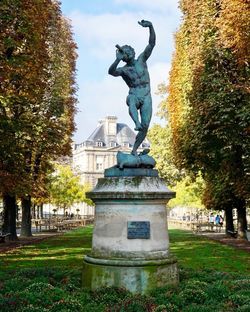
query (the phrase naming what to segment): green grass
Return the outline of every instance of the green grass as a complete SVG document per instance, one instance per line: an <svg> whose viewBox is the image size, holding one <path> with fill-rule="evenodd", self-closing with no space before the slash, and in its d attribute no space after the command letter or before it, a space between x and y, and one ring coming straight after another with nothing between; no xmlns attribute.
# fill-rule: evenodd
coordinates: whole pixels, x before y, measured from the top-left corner
<svg viewBox="0 0 250 312"><path fill-rule="evenodd" d="M48 266L51 267L80 268L82 264L83 255L90 252L91 248L92 232L92 225L84 228L75 230L60 236L54 237L35 245L28 245L7 254L0 254L0 265L2 269L8 269L40 267ZM187 231L169 229L171 252L177 256L180 266L184 268L188 268L200 270L204 268L227 272L236 272L244 274L250 274L250 253L239 250L229 246L223 245L217 242L210 240L203 236L197 236Z"/></svg>
<svg viewBox="0 0 250 312"><path fill-rule="evenodd" d="M11 269L22 268L42 267L46 266L51 267L59 266L63 268L80 268L82 264L83 255L90 252L91 248L92 230L92 225L84 228L75 230L67 233L61 236L57 236L53 237L34 245L28 245L7 254L0 254L0 264L1 268Z"/></svg>
<svg viewBox="0 0 250 312"><path fill-rule="evenodd" d="M123 289L105 288L93 292L81 289L81 271L83 255L91 251L92 226L72 231L61 236L55 237L34 245L28 245L5 254L0 254L0 312L7 312L18 311L23 312L72 312L76 311L99 312L138 312L142 311L155 312L179 312L217 312L250 312L250 254L192 234L186 231L176 230L170 230L171 252L177 256L180 268L180 285L176 287L165 287L157 289L147 296L133 295Z"/></svg>
<svg viewBox="0 0 250 312"><path fill-rule="evenodd" d="M198 270L206 268L209 269L226 272L233 272L245 274L250 274L250 253L230 246L224 245L218 242L210 240L203 236L197 236L187 231L179 230L169 230L171 246L171 252L177 256L180 265L185 268L190 268Z"/></svg>

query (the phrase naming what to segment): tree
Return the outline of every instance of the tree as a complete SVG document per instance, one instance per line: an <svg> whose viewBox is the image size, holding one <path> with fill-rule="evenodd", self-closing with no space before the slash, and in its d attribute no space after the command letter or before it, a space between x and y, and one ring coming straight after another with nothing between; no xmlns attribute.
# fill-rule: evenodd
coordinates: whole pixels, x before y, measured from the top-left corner
<svg viewBox="0 0 250 312"><path fill-rule="evenodd" d="M170 207L179 206L197 207L201 208L203 207L202 200L202 193L204 189L204 182L200 174L196 178L186 175L184 170L180 171L174 164L173 151L171 136L171 132L169 126L162 127L159 125L154 125L149 132L149 138L151 146L151 153L156 161L156 168L158 169L160 177L164 179L167 185L173 188L174 191L176 191L176 198L172 199L169 205ZM165 93L165 90L160 91Z"/></svg>
<svg viewBox="0 0 250 312"><path fill-rule="evenodd" d="M0 63L1 67L0 104L0 142L4 152L0 156L0 182L2 196L19 196L22 200L23 213L22 228L22 234L26 236L31 235L30 218L31 197L42 192L47 170L50 166L51 161L60 156L70 154L71 136L74 129L75 97L75 62L76 58L75 47L68 22L62 17L58 2L50 0L40 0L36 1L26 0L3 0L0 5L1 26L0 43Z"/></svg>
<svg viewBox="0 0 250 312"><path fill-rule="evenodd" d="M1 190L3 198L19 196L30 183L28 172L25 169L24 163L26 158L25 144L29 139L31 135L30 130L32 125L29 121L28 115L31 111L31 107L43 97L39 90L45 87L45 80L43 69L46 59L46 55L44 52L44 42L38 39L44 36L44 29L42 25L48 14L48 9L42 10L40 1L36 5L32 5L29 1L8 1L6 0L1 2L0 7L1 24L0 45L1 79L0 94L1 108L0 115L1 147L4 152L0 154L1 166ZM12 218L12 225L14 220L15 215L10 212L15 210L7 205L3 212L10 217L4 220L5 223ZM40 6L41 14L37 12L38 6ZM6 202L11 202L15 205L13 201L7 200ZM8 223L3 226L8 228ZM14 231L12 237L15 238Z"/></svg>
<svg viewBox="0 0 250 312"><path fill-rule="evenodd" d="M61 165L57 165L55 173L51 178L51 183L49 191L50 195L50 200L52 204L59 208L63 209L65 214L66 209L67 209L74 205L72 204L84 202L89 205L93 205L93 203L90 199L86 198L85 193L90 190L91 187L88 185L84 185L80 183L80 177L74 174L69 166Z"/></svg>
<svg viewBox="0 0 250 312"><path fill-rule="evenodd" d="M72 34L67 20L61 16L58 7L53 13L49 24L48 43L48 53L50 58L46 68L50 78L44 91L44 96L39 116L37 116L36 123L38 127L39 134L33 142L35 147L33 155L34 159L33 163L34 169L29 171L33 182L32 194L38 196L42 192L48 169L50 169L50 162L55 160L61 156L69 155L71 151L71 136L75 128L74 123L74 119L76 99L74 95L76 90L75 83L75 66L76 56L75 49L76 47L72 39ZM27 231L30 227L24 225L23 234L27 235ZM30 211L31 200L26 209ZM23 220L28 221L27 217Z"/></svg>
<svg viewBox="0 0 250 312"><path fill-rule="evenodd" d="M249 140L250 106L249 80L250 76L249 62L250 26L250 11L249 3L240 0L204 1L195 1L183 0L180 5L183 12L183 23L176 36L176 50L170 74L169 94L166 105L161 109L168 111L174 149L174 155L177 166L196 173L200 170L207 184L205 202L207 207L212 201L229 212L232 208L237 208L238 214L238 230L240 237L245 237L246 221L246 203L249 198L249 180L250 174L249 157L250 144ZM230 201L226 197L230 195Z"/></svg>
<svg viewBox="0 0 250 312"><path fill-rule="evenodd" d="M197 176L195 180L188 176L184 177L182 180L177 182L175 188L174 186L174 190L176 193L176 198L172 199L169 204L170 207L181 206L185 207L200 208L198 209L204 208L203 204L202 203L202 195L204 188L204 182L201 176Z"/></svg>
<svg viewBox="0 0 250 312"><path fill-rule="evenodd" d="M170 187L176 185L176 182L181 179L182 174L176 167L173 162L173 159L171 143L171 139L169 126L162 127L159 125L155 125L150 128L148 135L150 141L151 149L151 154L156 161L156 168L158 169L160 177L164 179L165 181Z"/></svg>

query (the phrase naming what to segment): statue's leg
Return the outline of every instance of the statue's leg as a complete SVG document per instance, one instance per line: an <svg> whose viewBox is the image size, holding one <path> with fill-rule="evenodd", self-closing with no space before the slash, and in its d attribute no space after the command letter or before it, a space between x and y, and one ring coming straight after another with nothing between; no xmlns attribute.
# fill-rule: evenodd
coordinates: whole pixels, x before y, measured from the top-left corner
<svg viewBox="0 0 250 312"><path fill-rule="evenodd" d="M137 99L135 95L129 94L126 101L128 106L129 106L129 114L134 122L135 124L135 130L138 131L142 129L141 124L139 120L138 111L138 107L137 109L138 104L139 104Z"/></svg>
<svg viewBox="0 0 250 312"><path fill-rule="evenodd" d="M131 153L135 155L137 154L137 150L143 141L146 137L148 130L150 122L152 115L152 100L150 95L146 97L145 98L143 104L140 108L141 116L141 126L142 128L138 133L136 137L132 152Z"/></svg>
<svg viewBox="0 0 250 312"><path fill-rule="evenodd" d="M136 155L137 155L137 150L145 138L148 130L148 128L142 128L138 133L136 137L135 141L131 154Z"/></svg>
<svg viewBox="0 0 250 312"><path fill-rule="evenodd" d="M148 130L152 115L152 102L151 95L149 95L145 97L143 104L140 108L141 119L141 123L142 127L147 128Z"/></svg>

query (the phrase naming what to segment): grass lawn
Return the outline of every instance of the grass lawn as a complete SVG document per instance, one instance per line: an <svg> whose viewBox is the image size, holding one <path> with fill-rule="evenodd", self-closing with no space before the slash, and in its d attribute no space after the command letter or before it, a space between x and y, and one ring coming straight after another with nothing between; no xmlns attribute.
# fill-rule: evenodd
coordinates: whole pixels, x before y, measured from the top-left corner
<svg viewBox="0 0 250 312"><path fill-rule="evenodd" d="M147 296L133 295L123 289L106 288L93 292L81 289L81 270L83 255L90 252L91 248L92 226L72 231L61 236L54 237L35 245L30 245L12 251L6 254L0 254L0 311L43 312L52 311L85 311L89 312L114 311L132 311L136 312L145 311L166 312L173 311L196 312L222 311L229 312L233 311L250 312L250 254L192 234L186 231L176 230L170 230L171 252L177 256L180 268L180 277L181 281L179 287L169 287L159 288Z"/></svg>
<svg viewBox="0 0 250 312"><path fill-rule="evenodd" d="M187 231L179 230L169 230L171 246L171 252L177 256L179 263L182 267L197 270L208 269L226 272L232 272L250 275L250 253L242 250L236 249L233 247L227 246L214 241L210 240L203 236L197 236Z"/></svg>

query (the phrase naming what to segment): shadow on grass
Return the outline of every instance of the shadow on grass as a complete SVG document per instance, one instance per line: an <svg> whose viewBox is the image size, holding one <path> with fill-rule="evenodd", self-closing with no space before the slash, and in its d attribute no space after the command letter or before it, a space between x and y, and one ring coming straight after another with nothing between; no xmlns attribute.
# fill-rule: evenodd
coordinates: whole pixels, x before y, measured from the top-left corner
<svg viewBox="0 0 250 312"><path fill-rule="evenodd" d="M8 253L0 255L0 266L3 268L10 269L34 267L43 267L47 266L50 267L55 266L76 268L82 266L83 255L90 252L91 248L92 232L92 225L87 227L74 230L61 236L51 238L34 245L29 245L19 249L14 250Z"/></svg>
<svg viewBox="0 0 250 312"><path fill-rule="evenodd" d="M249 253L233 248L235 247L226 246L202 236L195 235L188 231L174 229L169 230L170 238L170 250L178 259L179 263L182 267L196 269L204 269L204 268L229 272L236 272L250 274L250 260Z"/></svg>
<svg viewBox="0 0 250 312"><path fill-rule="evenodd" d="M74 230L61 236L51 238L34 245L25 246L8 253L0 255L0 265L2 269L10 269L40 267L82 268L83 255L91 252L91 245L93 226L86 227ZM236 272L246 274L250 274L250 260L249 253L212 241L203 236L194 235L190 232L181 230L173 230L169 230L170 238L170 247L171 253L177 256L180 267L191 269L200 270L207 269L225 272Z"/></svg>

